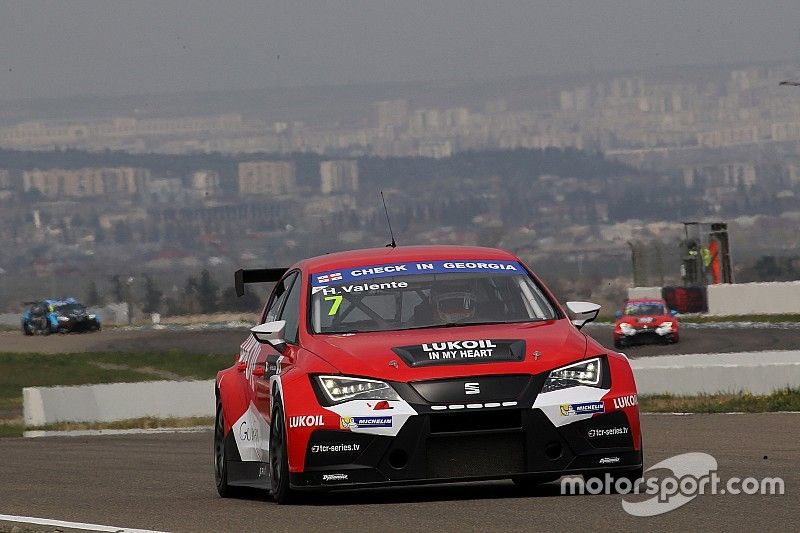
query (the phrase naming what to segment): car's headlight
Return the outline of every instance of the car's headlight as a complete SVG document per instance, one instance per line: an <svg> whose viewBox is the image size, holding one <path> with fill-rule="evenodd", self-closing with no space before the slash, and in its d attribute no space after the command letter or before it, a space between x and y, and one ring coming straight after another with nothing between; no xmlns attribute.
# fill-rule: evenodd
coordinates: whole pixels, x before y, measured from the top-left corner
<svg viewBox="0 0 800 533"><path fill-rule="evenodd" d="M600 358L593 358L593 359L582 361L563 367L551 371L542 389L542 393L578 386L599 386L602 376L602 367Z"/></svg>
<svg viewBox="0 0 800 533"><path fill-rule="evenodd" d="M68 321L69 319L69 317L63 316L58 316L57 319L59 321Z"/></svg>
<svg viewBox="0 0 800 533"><path fill-rule="evenodd" d="M88 318L91 319L95 319L96 317L96 315L94 314L88 314Z"/></svg>
<svg viewBox="0 0 800 533"><path fill-rule="evenodd" d="M331 403L339 403L354 399L367 400L400 400L401 398L390 385L382 381L361 378L341 376L319 375L316 379L327 400Z"/></svg>
<svg viewBox="0 0 800 533"><path fill-rule="evenodd" d="M666 322L662 322L659 327L661 328L670 329L672 328L673 324L671 321L664 321Z"/></svg>
<svg viewBox="0 0 800 533"><path fill-rule="evenodd" d="M630 331L635 329L630 324L626 323L622 322L624 323L620 323L619 326L620 330L624 332L626 331Z"/></svg>

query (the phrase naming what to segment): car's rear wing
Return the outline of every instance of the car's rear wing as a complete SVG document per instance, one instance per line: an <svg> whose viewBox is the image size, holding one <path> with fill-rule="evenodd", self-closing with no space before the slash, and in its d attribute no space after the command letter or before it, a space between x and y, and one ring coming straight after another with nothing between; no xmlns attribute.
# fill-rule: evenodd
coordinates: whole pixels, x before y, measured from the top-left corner
<svg viewBox="0 0 800 533"><path fill-rule="evenodd" d="M244 284L278 282L288 269L286 268L265 268L263 269L239 269L235 271L235 288L237 296L242 297L245 291Z"/></svg>

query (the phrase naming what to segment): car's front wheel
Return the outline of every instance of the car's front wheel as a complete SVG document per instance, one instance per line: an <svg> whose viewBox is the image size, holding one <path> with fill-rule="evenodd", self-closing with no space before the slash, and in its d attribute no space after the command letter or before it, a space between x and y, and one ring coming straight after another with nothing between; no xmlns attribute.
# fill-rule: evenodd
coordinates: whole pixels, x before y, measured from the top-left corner
<svg viewBox="0 0 800 533"><path fill-rule="evenodd" d="M279 504L289 504L295 499L295 494L289 486L289 476L286 428L284 420L284 414L281 402L278 397L273 408L269 447L270 482L273 499Z"/></svg>
<svg viewBox="0 0 800 533"><path fill-rule="evenodd" d="M234 492L234 488L228 484L228 469L226 459L224 427L224 417L221 402L217 399L214 432L214 468L216 488L221 497L228 497L232 496Z"/></svg>

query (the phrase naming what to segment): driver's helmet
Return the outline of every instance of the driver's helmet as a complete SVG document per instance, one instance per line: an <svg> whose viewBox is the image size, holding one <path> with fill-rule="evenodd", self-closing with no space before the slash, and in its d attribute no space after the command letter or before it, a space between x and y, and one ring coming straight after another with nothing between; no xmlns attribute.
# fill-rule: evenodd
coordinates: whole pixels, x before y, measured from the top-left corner
<svg viewBox="0 0 800 533"><path fill-rule="evenodd" d="M452 281L437 283L433 284L431 292L431 302L435 311L440 319L445 322L457 322L466 320L473 317L476 312L476 296L474 291L469 282L465 281Z"/></svg>

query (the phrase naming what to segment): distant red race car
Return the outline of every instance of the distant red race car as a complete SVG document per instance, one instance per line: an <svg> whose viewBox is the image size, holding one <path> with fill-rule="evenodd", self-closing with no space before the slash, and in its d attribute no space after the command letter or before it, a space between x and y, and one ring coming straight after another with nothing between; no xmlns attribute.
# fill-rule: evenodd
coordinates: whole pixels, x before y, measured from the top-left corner
<svg viewBox="0 0 800 533"><path fill-rule="evenodd" d="M615 348L621 348L629 344L650 342L677 343L679 339L679 324L676 311L670 310L663 299L643 299L629 299L625 301L624 310L617 312L617 318L614 328L614 344Z"/></svg>
<svg viewBox="0 0 800 533"><path fill-rule="evenodd" d="M637 392L627 357L605 348L578 330L596 317L600 306L585 302L568 302L567 307L582 319L571 321L542 282L514 256L501 250L473 247L434 246L385 248L337 253L304 260L288 269L238 270L235 277L238 294L246 283L278 281L258 322L244 341L234 365L217 375L214 444L216 488L221 496L230 496L237 485L270 489L277 503L289 502L301 490L511 478L518 484L542 483L566 474L605 475L632 480L642 477L642 453Z"/></svg>

